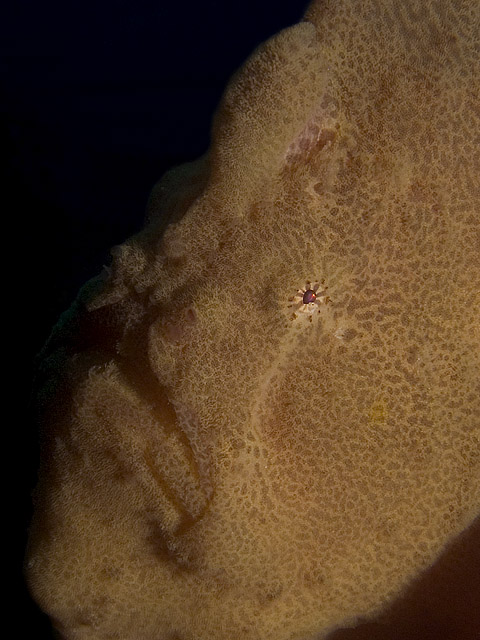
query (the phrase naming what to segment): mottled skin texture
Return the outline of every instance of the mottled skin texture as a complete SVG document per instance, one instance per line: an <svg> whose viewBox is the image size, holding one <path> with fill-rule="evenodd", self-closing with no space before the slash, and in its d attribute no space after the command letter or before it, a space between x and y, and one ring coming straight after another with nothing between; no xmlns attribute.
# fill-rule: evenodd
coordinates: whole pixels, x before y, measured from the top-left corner
<svg viewBox="0 0 480 640"><path fill-rule="evenodd" d="M26 566L32 593L67 640L308 640L374 613L396 598L480 512L480 212L479 2L361 1L313 2L303 22L277 35L256 51L230 83L214 120L212 148L206 157L168 173L153 191L146 229L115 250L111 269L85 286L72 308L60 321L44 351L38 382L44 452ZM308 281L328 290L312 314L291 306L298 291L309 289Z"/></svg>

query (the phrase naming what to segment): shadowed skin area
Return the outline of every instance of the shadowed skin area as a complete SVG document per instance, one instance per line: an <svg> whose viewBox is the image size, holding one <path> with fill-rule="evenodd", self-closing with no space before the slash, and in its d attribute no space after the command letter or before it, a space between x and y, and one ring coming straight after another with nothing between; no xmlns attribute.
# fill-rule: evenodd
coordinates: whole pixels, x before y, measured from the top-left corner
<svg viewBox="0 0 480 640"><path fill-rule="evenodd" d="M328 640L417 640L477 640L480 636L480 612L478 606L480 599L480 518L477 518L472 526L447 546L439 559L405 590L405 592L374 620L362 621L355 627L336 631L328 636Z"/></svg>
<svg viewBox="0 0 480 640"><path fill-rule="evenodd" d="M312 2L304 21L280 33L259 48L230 82L215 117L209 154L166 174L152 192L145 229L114 250L111 267L84 287L70 310L62 316L43 352L37 378L39 417L43 432L42 462L26 563L27 580L34 596L65 640L313 640L377 614L396 601L480 512L480 212L479 4L475 2L360 1Z"/></svg>

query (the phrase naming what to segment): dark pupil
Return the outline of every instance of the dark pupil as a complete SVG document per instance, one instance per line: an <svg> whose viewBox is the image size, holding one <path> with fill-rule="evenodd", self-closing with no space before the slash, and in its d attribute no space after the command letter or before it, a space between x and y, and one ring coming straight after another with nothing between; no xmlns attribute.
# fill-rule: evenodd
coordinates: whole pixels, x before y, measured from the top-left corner
<svg viewBox="0 0 480 640"><path fill-rule="evenodd" d="M308 304L315 301L316 297L316 295L314 291L310 289L306 291L305 292L303 296L303 304Z"/></svg>

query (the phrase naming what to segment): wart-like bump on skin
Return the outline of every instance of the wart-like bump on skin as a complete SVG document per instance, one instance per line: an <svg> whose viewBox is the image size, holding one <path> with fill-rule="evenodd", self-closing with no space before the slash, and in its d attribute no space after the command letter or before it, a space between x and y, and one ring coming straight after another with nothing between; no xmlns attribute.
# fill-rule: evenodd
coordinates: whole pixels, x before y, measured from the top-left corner
<svg viewBox="0 0 480 640"><path fill-rule="evenodd" d="M320 640L336 629L382 613L422 578L480 512L480 252L479 59L480 3L460 0L314 0L300 23L282 31L256 50L228 85L213 121L211 148L203 158L168 172L152 190L145 229L115 249L107 271L84 286L70 310L61 317L42 353L36 378L38 417L42 433L42 457L25 566L29 589L64 640Z"/></svg>

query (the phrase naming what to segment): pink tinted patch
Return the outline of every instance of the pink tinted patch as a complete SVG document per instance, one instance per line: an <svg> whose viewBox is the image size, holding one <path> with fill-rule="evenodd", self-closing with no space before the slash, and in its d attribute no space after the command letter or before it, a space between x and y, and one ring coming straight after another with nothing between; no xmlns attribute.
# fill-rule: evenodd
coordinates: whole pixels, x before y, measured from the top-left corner
<svg viewBox="0 0 480 640"><path fill-rule="evenodd" d="M163 332L168 341L175 343L185 342L188 338L191 328L195 325L197 317L195 309L191 306L189 306L181 312L172 316L163 323Z"/></svg>

